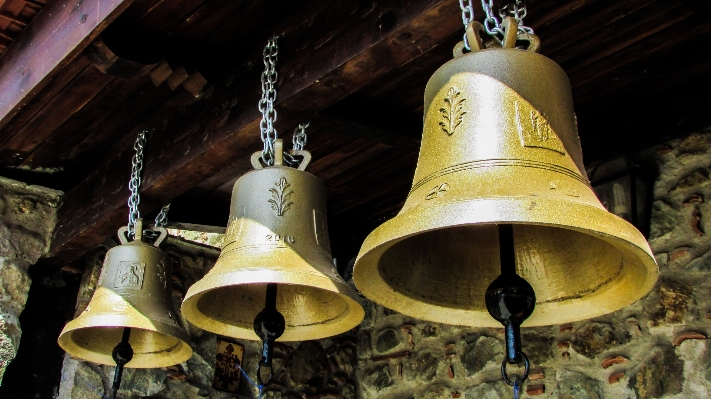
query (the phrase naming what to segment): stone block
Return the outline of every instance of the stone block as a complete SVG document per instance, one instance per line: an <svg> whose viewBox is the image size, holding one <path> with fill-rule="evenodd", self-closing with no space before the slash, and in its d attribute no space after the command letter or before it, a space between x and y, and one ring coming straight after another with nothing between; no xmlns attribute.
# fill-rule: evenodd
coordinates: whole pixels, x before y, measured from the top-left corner
<svg viewBox="0 0 711 399"><path fill-rule="evenodd" d="M603 390L602 383L582 373L566 370L561 370L557 376L555 395L555 399L603 399Z"/></svg>
<svg viewBox="0 0 711 399"><path fill-rule="evenodd" d="M19 321L13 313L0 313L0 382L8 365L16 355L20 343L21 329L20 331Z"/></svg>
<svg viewBox="0 0 711 399"><path fill-rule="evenodd" d="M24 308L31 283L31 280L26 270L26 263L22 260L4 258L0 257L0 312L19 315Z"/></svg>
<svg viewBox="0 0 711 399"><path fill-rule="evenodd" d="M407 380L412 381L420 381L424 383L428 383L434 380L440 363L440 357L436 357L432 353L427 352L419 354L417 357L408 361L404 367L405 371L404 375Z"/></svg>
<svg viewBox="0 0 711 399"><path fill-rule="evenodd" d="M649 318L651 326L683 324L685 320L686 314L692 301L692 287L686 284L680 282L669 280L663 280L658 285L654 293L648 296L645 302L645 309L649 314Z"/></svg>
<svg viewBox="0 0 711 399"><path fill-rule="evenodd" d="M504 345L499 339L481 336L477 339L468 345L462 360L463 364L468 376L472 376L480 372L489 365L499 365L503 358L504 349Z"/></svg>
<svg viewBox="0 0 711 399"><path fill-rule="evenodd" d="M659 398L665 395L671 395L680 393L684 384L684 362L680 360L671 346L655 347L634 372L630 379L629 385L636 393L638 399Z"/></svg>
<svg viewBox="0 0 711 399"><path fill-rule="evenodd" d="M376 340L375 348L379 354L385 353L393 349L398 347L402 343L401 338L401 334L394 329L389 328L382 331L378 333Z"/></svg>
<svg viewBox="0 0 711 399"><path fill-rule="evenodd" d="M594 322L589 322L577 328L572 340L572 347L578 353L591 359L604 352L627 343L631 340L631 335L625 325L613 325L608 323Z"/></svg>

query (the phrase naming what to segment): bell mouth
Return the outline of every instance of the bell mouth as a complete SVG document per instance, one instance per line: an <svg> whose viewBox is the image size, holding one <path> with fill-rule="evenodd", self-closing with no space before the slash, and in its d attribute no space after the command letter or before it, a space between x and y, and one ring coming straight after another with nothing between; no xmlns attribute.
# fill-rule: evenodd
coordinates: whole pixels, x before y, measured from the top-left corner
<svg viewBox="0 0 711 399"><path fill-rule="evenodd" d="M616 216L596 207L551 199L536 198L538 211L530 209L530 198L509 198L469 200L435 206L413 208L380 226L366 239L354 269L354 282L366 296L387 307L413 317L441 323L484 327L500 327L499 323L488 315L484 301L486 289L500 273L497 223L513 223L518 273L534 287L537 299L536 310L523 326L560 324L595 317L615 311L639 299L652 289L657 276L657 266L643 236L633 226Z"/></svg>
<svg viewBox="0 0 711 399"><path fill-rule="evenodd" d="M130 343L134 352L133 359L124 367L131 368L150 368L167 367L187 361L192 355L192 349L186 342L175 336L157 331L171 331L177 328L159 321L152 321L150 326L139 326L127 317L115 315L95 315L77 318L68 324L58 340L60 346L72 356L100 364L109 365L115 365L112 355L113 348L121 342L124 327L131 327Z"/></svg>
<svg viewBox="0 0 711 399"><path fill-rule="evenodd" d="M268 283L277 283L277 309L286 319L286 331L277 341L298 341L324 338L343 333L357 326L364 317L364 311L354 290L337 275L327 275L324 270L333 269L333 264L316 254L302 253L304 258L292 256L289 249L275 249L243 248L223 255L213 269L189 289L181 309L186 319L199 328L221 335L243 339L260 340L253 329L254 318L265 307L266 289ZM273 266L274 258L281 253L291 260L288 266Z"/></svg>
<svg viewBox="0 0 711 399"><path fill-rule="evenodd" d="M334 292L309 286L289 284L278 284L276 308L286 319L286 331L278 341L296 341L323 338L348 331L361 321L352 323L354 307L350 300ZM194 304L194 309L200 316L196 318L191 318L198 327L223 335L252 340L258 340L253 325L255 317L265 307L265 296L267 283L255 283L226 286L214 289L201 294ZM234 306L224 306L224 304L234 304Z"/></svg>

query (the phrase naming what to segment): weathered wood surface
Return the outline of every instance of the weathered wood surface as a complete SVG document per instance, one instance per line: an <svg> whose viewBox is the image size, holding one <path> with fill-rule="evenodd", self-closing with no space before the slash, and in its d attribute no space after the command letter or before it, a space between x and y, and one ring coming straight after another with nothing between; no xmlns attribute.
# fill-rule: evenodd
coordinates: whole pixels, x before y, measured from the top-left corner
<svg viewBox="0 0 711 399"><path fill-rule="evenodd" d="M112 21L130 4L130 0L103 0L79 2L64 0L58 0L52 2L40 12L21 34L0 57L0 125L2 127L65 66L75 57Z"/></svg>
<svg viewBox="0 0 711 399"><path fill-rule="evenodd" d="M283 46L281 75L289 77L280 87L279 103L281 120L293 123L308 114L332 104L365 85L370 77L377 76L397 67L456 32L457 26L447 22L457 17L458 4L434 1L412 1L407 8L394 4L379 13L368 12L362 17L334 24L331 10L326 9L315 17L312 25L299 27L282 41ZM255 107L233 108L238 100L255 105L260 94L257 74L247 74L240 83L222 87L202 104L195 104L202 112L188 112L166 128L155 133L147 150L142 192L148 209L175 197L216 172L233 158L247 156L257 148L259 115ZM93 246L113 233L119 220L125 219L125 173L132 151L125 151L65 195L50 253L54 256L72 257ZM312 32L321 24L334 27L332 39L342 35L352 40L331 40L313 45ZM390 15L391 25L383 26L383 15ZM341 3L332 3L332 7L339 7Z"/></svg>
<svg viewBox="0 0 711 399"><path fill-rule="evenodd" d="M414 0L281 2L277 1L136 0L102 35L110 49L122 58L159 64L145 76L124 80L108 76L91 82L85 78L93 73L84 57L76 57L0 131L0 161L4 165L20 165L24 168L59 168L52 181L69 192L52 253L70 258L109 235L125 222L130 150L138 130L155 129L148 143L143 208L144 213L173 198L172 216L185 223L225 224L232 183L249 168L248 155L259 149L257 104L262 47L271 34L280 33L279 134L288 141L294 126L311 118L308 149L315 155L310 170L326 183L333 240L365 232L398 211L409 189L419 147L424 87L431 73L451 58L451 48L462 34L457 1ZM527 22L542 39L542 53L559 62L570 76L586 161L593 160L711 122L704 111L711 105L704 93L711 89L711 80L706 72L711 65L711 22L688 2L634 0L611 3L605 0L542 0L530 2ZM477 3L477 18L483 15Z"/></svg>

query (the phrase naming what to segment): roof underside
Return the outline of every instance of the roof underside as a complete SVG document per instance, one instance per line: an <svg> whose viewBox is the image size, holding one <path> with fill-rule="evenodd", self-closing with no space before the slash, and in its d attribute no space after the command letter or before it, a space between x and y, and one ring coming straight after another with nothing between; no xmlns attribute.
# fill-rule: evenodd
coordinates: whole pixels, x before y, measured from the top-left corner
<svg viewBox="0 0 711 399"><path fill-rule="evenodd" d="M213 225L226 225L232 183L250 168L249 153L259 150L257 106L262 47L272 34L280 34L278 129L286 139L298 123L312 119L307 147L315 158L309 170L325 182L329 196L329 223L335 250L352 254L365 233L399 210L411 185L422 126L424 86L432 73L447 60L463 32L457 0L344 1L136 0L81 52L63 64L49 82L13 115L5 116L0 131L0 159L6 175L68 192L57 240L69 242L67 256L73 257L110 234L123 222L132 143L140 129L155 129L147 147L144 211L154 210L163 202L172 200L171 221ZM657 0L530 0L527 22L542 40L542 53L560 64L570 77L586 163L648 146L708 125L711 82L711 24L693 0L676 2ZM35 1L0 0L0 54L21 31L43 4Z"/></svg>

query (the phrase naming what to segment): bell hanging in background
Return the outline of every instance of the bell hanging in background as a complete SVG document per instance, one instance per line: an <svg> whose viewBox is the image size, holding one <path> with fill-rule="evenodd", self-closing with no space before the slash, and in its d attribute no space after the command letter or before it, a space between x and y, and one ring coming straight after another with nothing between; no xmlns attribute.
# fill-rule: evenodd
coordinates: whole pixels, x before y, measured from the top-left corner
<svg viewBox="0 0 711 399"><path fill-rule="evenodd" d="M332 261L326 217L326 191L320 179L304 171L311 157L309 151L291 151L295 155L305 157L298 169L283 165L282 140L275 140L274 166L263 167L259 160L261 152L255 153L251 161L255 169L239 178L234 186L225 243L219 258L211 271L188 289L182 308L182 314L197 327L217 334L244 339L270 341L292 341L318 339L346 332L359 324L365 315L355 292L339 275Z"/></svg>
<svg viewBox="0 0 711 399"><path fill-rule="evenodd" d="M501 274L503 278L490 286L490 305L502 306L491 313L503 323L512 310L495 301L512 293L528 303L516 310L518 324L531 314L523 326L550 325L581 320L613 312L641 298L653 287L659 270L644 236L628 222L606 211L593 192L584 169L569 81L563 70L555 62L534 52L538 40L531 34L529 51L516 49L517 26L507 29L503 47L486 49L472 27L484 28L475 21L468 32L472 53L459 56L438 69L427 84L424 103L425 115L423 137L412 188L400 213L376 229L366 239L355 263L354 280L360 291L375 302L409 316L447 324L494 327L500 323L489 315L485 301L488 287ZM500 242L513 249L509 259L502 259L499 249L501 226L511 226ZM499 290L512 286L509 293Z"/></svg>
<svg viewBox="0 0 711 399"><path fill-rule="evenodd" d="M177 322L172 305L171 274L171 259L158 247L168 234L164 227L153 228L160 233L153 246L141 240L142 228L140 218L136 223L136 239L129 242L126 236L128 228L123 226L118 233L122 245L110 249L106 255L98 285L88 306L78 317L67 324L58 339L59 345L72 356L105 365L121 364L120 360L127 360L124 367L135 368L149 368L166 367L187 361L192 354L188 335ZM117 346L125 337L130 345Z"/></svg>

